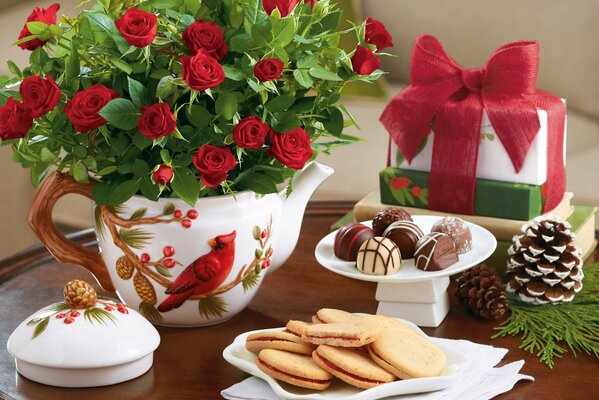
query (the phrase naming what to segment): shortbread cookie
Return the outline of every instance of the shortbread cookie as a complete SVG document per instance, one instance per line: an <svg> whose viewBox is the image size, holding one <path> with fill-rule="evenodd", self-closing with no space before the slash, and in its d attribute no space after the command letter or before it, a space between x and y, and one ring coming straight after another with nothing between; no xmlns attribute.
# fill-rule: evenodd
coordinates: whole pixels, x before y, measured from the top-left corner
<svg viewBox="0 0 599 400"><path fill-rule="evenodd" d="M307 327L313 324L307 322L295 320L291 320L287 323L285 331L299 337L301 337L306 327Z"/></svg>
<svg viewBox="0 0 599 400"><path fill-rule="evenodd" d="M363 322L367 323L376 324L380 326L385 329L408 330L412 330L412 328L406 324L394 318L382 315L369 315L361 316Z"/></svg>
<svg viewBox="0 0 599 400"><path fill-rule="evenodd" d="M340 322L338 323L316 324L310 326L305 329L302 339L311 343L319 345L325 345L341 347L360 347L373 342L383 329L375 324L369 324L357 322Z"/></svg>
<svg viewBox="0 0 599 400"><path fill-rule="evenodd" d="M288 332L280 332L272 331L270 332L259 332L249 335L246 339L246 349L251 352L257 354L264 349L274 349L286 351L310 356L315 347L305 342L300 337Z"/></svg>
<svg viewBox="0 0 599 400"><path fill-rule="evenodd" d="M327 389L333 380L333 376L315 363L310 356L301 355L278 350L268 349L260 351L256 363L259 368L266 374L275 379L283 381L293 385L316 390L323 390Z"/></svg>
<svg viewBox="0 0 599 400"><path fill-rule="evenodd" d="M329 308L324 308L317 311L316 315L313 316L312 319L314 323L335 323L342 322L355 321L357 317L354 314L341 310Z"/></svg>
<svg viewBox="0 0 599 400"><path fill-rule="evenodd" d="M322 345L317 348L311 355L315 363L334 376L349 384L362 389L366 389L394 381L396 377L375 363L366 353L352 349L344 348L338 348Z"/></svg>
<svg viewBox="0 0 599 400"><path fill-rule="evenodd" d="M381 335L369 346L369 352L373 360L382 367L399 378L403 379L429 377L439 376L442 372L446 362L444 354L440 348L414 330L410 329L385 329Z"/></svg>

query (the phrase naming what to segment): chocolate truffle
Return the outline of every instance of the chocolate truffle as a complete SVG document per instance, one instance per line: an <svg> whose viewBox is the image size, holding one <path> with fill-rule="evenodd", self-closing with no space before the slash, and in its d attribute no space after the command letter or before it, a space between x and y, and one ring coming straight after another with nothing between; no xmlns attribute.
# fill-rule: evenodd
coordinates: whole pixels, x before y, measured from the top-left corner
<svg viewBox="0 0 599 400"><path fill-rule="evenodd" d="M388 226L394 222L402 220L412 221L412 217L408 212L401 208L397 207L390 207L379 211L373 218L372 228L376 236L382 236L385 230Z"/></svg>
<svg viewBox="0 0 599 400"><path fill-rule="evenodd" d="M431 232L438 232L448 234L453 239L457 252L460 254L466 253L472 249L472 237L471 232L467 224L463 219L452 216L439 219L432 227Z"/></svg>
<svg viewBox="0 0 599 400"><path fill-rule="evenodd" d="M453 241L450 236L444 233L433 232L422 237L418 242L416 246L415 257L415 263L418 268L425 271L437 271L442 270L454 264L458 261L458 254Z"/></svg>
<svg viewBox="0 0 599 400"><path fill-rule="evenodd" d="M413 222L409 221L396 221L390 225L384 232L383 236L392 240L399 248L403 259L408 259L413 258L417 242L424 234L420 228Z"/></svg>
<svg viewBox="0 0 599 400"><path fill-rule="evenodd" d="M372 229L362 224L356 223L348 223L341 227L336 234L334 244L334 253L336 257L346 261L356 261L359 248L364 242L374 236Z"/></svg>
<svg viewBox="0 0 599 400"><path fill-rule="evenodd" d="M401 254L399 248L390 239L382 237L373 237L362 244L358 252L357 261L357 269L363 273L370 275L390 275L398 272L401 265Z"/></svg>

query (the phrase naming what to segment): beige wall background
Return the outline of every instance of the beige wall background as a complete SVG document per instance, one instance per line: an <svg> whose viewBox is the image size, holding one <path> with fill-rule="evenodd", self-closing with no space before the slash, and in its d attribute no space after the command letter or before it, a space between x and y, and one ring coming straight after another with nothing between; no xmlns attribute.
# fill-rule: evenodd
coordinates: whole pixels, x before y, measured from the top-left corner
<svg viewBox="0 0 599 400"><path fill-rule="evenodd" d="M599 205L599 186L593 172L599 159L599 36L599 25L595 21L599 14L599 0L563 1L559 0L363 0L355 2L364 7L364 14L382 20L393 34L396 45L392 50L396 58L385 60L384 68L390 72L391 87L389 93L394 95L409 78L409 62L413 40L420 34L430 33L439 37L449 53L459 62L467 66L481 66L496 47L513 40L541 40L541 65L539 77L539 87L568 98L569 111L568 130L568 189L575 192L577 203ZM321 156L320 161L336 168L337 174L319 189L314 198L318 200L356 200L378 188L378 172L385 166L388 135L377 120L388 98L377 101L367 100L347 100L346 104L361 123L362 131L352 130L347 133L360 135L365 141L337 151L331 156ZM27 209L34 192L29 183L28 172L10 161L10 149L3 147L0 151L0 176L3 180L0 191L3 206L0 210L0 259L29 246L37 241L26 225ZM36 4L47 6L56 1L0 0L0 73L6 73L5 59L14 59L21 65L26 63L27 54L18 48L11 46L26 17ZM85 200L74 197L63 201L55 212L55 217L59 222L79 227L91 226L89 203ZM62 12L73 15L80 0L61 0Z"/></svg>

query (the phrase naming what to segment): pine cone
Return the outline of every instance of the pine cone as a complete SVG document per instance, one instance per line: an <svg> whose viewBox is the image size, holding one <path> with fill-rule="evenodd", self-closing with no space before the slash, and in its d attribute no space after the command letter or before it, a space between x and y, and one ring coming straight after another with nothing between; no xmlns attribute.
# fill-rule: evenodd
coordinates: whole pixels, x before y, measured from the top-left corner
<svg viewBox="0 0 599 400"><path fill-rule="evenodd" d="M142 300L146 303L151 305L155 305L157 301L156 293L154 288L149 279L144 275L138 272L134 278L134 285L137 293Z"/></svg>
<svg viewBox="0 0 599 400"><path fill-rule="evenodd" d="M479 265L463 273L457 281L458 288L456 295L458 301L469 309L474 314L488 320L497 320L502 318L508 311L508 304L505 292L500 278L495 270L485 265Z"/></svg>
<svg viewBox="0 0 599 400"><path fill-rule="evenodd" d="M86 309L95 306L97 299L97 294L94 288L83 280L73 280L64 285L63 293L65 300L71 309Z"/></svg>
<svg viewBox="0 0 599 400"><path fill-rule="evenodd" d="M122 279L126 280L130 279L133 274L134 270L134 266L133 265L127 256L121 256L116 262L116 269L118 276Z"/></svg>
<svg viewBox="0 0 599 400"><path fill-rule="evenodd" d="M555 304L572 301L574 297L582 288L582 281L583 277L581 253L580 249L572 244L575 234L570 231L570 224L555 217L538 218L522 227L523 234L514 237L513 243L508 250L509 258L507 266L508 292L517 294L520 300L534 304Z"/></svg>

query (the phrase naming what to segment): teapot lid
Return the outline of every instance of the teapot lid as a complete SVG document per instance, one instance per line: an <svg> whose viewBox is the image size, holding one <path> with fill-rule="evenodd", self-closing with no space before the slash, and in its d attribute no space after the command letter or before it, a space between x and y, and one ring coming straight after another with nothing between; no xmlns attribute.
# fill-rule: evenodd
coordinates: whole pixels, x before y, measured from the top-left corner
<svg viewBox="0 0 599 400"><path fill-rule="evenodd" d="M156 329L140 314L121 303L98 298L94 289L84 281L76 280L66 284L64 290L65 301L50 305L36 312L20 324L10 336L7 346L10 353L19 361L43 367L66 369L82 369L110 367L130 363L151 355L160 343L160 337Z"/></svg>

